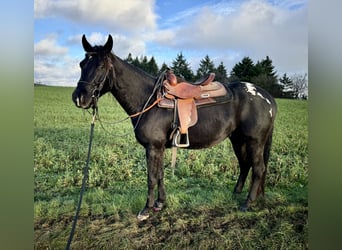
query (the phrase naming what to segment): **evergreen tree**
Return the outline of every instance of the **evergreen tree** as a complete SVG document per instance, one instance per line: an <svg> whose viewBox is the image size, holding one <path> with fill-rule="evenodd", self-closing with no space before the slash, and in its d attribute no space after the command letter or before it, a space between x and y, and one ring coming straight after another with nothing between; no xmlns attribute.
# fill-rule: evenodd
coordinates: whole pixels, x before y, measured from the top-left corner
<svg viewBox="0 0 342 250"><path fill-rule="evenodd" d="M143 71L148 72L149 68L148 70L149 65L148 64L148 60L146 56L143 56L140 61L140 67Z"/></svg>
<svg viewBox="0 0 342 250"><path fill-rule="evenodd" d="M284 74L279 80L283 87L283 93L282 97L287 98L294 98L293 84L292 80L288 77L286 73L284 73Z"/></svg>
<svg viewBox="0 0 342 250"><path fill-rule="evenodd" d="M276 72L272 63L272 61L267 55L266 58L260 61L258 61L255 65L251 58L247 57L244 57L241 62L238 63L232 68L230 80L236 80L250 82L255 84L263 88L269 92L269 93L275 97L282 97L283 93L283 86L278 83Z"/></svg>
<svg viewBox="0 0 342 250"><path fill-rule="evenodd" d="M197 78L200 78L206 75L211 72L213 72L215 71L215 67L214 62L210 59L208 55L206 55L205 58L200 61L200 63L199 67L197 71Z"/></svg>
<svg viewBox="0 0 342 250"><path fill-rule="evenodd" d="M231 72L232 79L233 78L242 81L251 82L252 78L256 76L257 74L255 66L251 58L249 57L244 57L241 62L237 63L233 68Z"/></svg>
<svg viewBox="0 0 342 250"><path fill-rule="evenodd" d="M272 61L269 57L270 56L266 56L266 58L260 61L259 61L255 64L255 68L256 76L251 79L252 82L268 91L269 93L275 97L282 97L283 93L283 86L278 84L278 81L276 73Z"/></svg>
<svg viewBox="0 0 342 250"><path fill-rule="evenodd" d="M141 65L140 66L140 62L138 58L139 57L134 57L136 58L132 61L132 65L137 66L135 67L140 67Z"/></svg>
<svg viewBox="0 0 342 250"><path fill-rule="evenodd" d="M278 84L277 79L264 73L263 73L252 78L252 83L253 83L259 86L267 91L274 97L278 98L283 96L283 86Z"/></svg>
<svg viewBox="0 0 342 250"><path fill-rule="evenodd" d="M192 81L194 80L194 76L189 64L186 60L182 53L183 52L180 52L172 63L172 68L175 74L187 80L188 81Z"/></svg>
<svg viewBox="0 0 342 250"><path fill-rule="evenodd" d="M164 61L159 71L159 74L170 68L171 67L167 66L167 65Z"/></svg>
<svg viewBox="0 0 342 250"><path fill-rule="evenodd" d="M265 56L267 57L260 62L258 61L255 66L256 70L256 75L265 74L272 77L277 78L276 73L276 71L274 71L274 67L272 63L272 60L268 57L270 56Z"/></svg>
<svg viewBox="0 0 342 250"><path fill-rule="evenodd" d="M227 71L222 61L218 67L217 67L215 71L214 71L216 75L215 80L223 83L224 82L228 82Z"/></svg>
<svg viewBox="0 0 342 250"><path fill-rule="evenodd" d="M147 72L153 76L157 76L157 75L159 71L158 66L153 56L152 56L148 63L147 64L148 68Z"/></svg>
<svg viewBox="0 0 342 250"><path fill-rule="evenodd" d="M125 61L131 64L133 64L133 60L132 55L130 52L125 60L124 58Z"/></svg>

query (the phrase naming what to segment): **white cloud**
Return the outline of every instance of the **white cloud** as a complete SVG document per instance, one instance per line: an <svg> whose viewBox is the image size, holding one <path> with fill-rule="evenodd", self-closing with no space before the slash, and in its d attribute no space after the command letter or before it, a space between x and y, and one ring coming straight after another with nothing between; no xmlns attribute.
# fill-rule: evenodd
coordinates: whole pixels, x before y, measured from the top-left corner
<svg viewBox="0 0 342 250"><path fill-rule="evenodd" d="M40 82L44 84L63 86L75 86L80 74L78 63L80 63L76 59L69 56L69 48L62 46L58 44L58 35L55 33L46 35L46 37L34 44L34 82Z"/></svg>
<svg viewBox="0 0 342 250"><path fill-rule="evenodd" d="M199 9L196 15L188 18L186 14L187 22L182 21L185 24L175 29L163 31L170 37L175 39L155 39L156 42L160 42L161 46L169 46L181 50L201 50L210 52L214 50L218 53L225 54L233 50L242 56L249 56L256 60L260 60L267 55L271 58L278 69L284 72L289 71L308 70L304 68L307 63L308 52L307 45L308 41L307 34L307 7L303 5L303 1L296 0L283 2L281 6L261 0L244 1L240 6L233 5L233 8L229 2L222 2L217 5L205 6ZM222 60L226 63L228 60Z"/></svg>
<svg viewBox="0 0 342 250"><path fill-rule="evenodd" d="M141 36L137 37L130 37L123 35L119 33L112 33L113 41L113 52L120 57L126 57L130 53L137 56L146 54L146 44ZM94 32L90 34L85 34L88 41L91 45L104 45L108 38L108 34L104 34L99 32ZM81 50L82 49L81 40L83 34L79 34L72 36L67 39L70 44L77 44Z"/></svg>
<svg viewBox="0 0 342 250"><path fill-rule="evenodd" d="M162 45L169 46L176 46L177 44L177 39L179 39L180 38L176 38L176 33L174 30L168 29L163 29L165 30L160 30L152 33L146 34L144 37L148 40L155 42Z"/></svg>
<svg viewBox="0 0 342 250"><path fill-rule="evenodd" d="M301 71L307 71L308 58L307 19L307 5L305 0L278 0L266 1L262 0L224 1L209 5L203 3L176 13L165 20L158 19L159 23L157 28L157 15L155 11L155 0L140 1L130 0L121 1L115 0L77 0L73 1L61 0L34 0L35 18L62 18L70 24L70 29L65 27L57 34L70 37L58 37L56 33L48 35L34 45L35 59L35 81L40 81L47 84L75 86L80 74L79 63L83 56L81 41L82 34L70 35L82 28L86 34L88 41L93 45L101 45L105 43L110 31L114 40L113 53L124 59L130 52L134 57L143 55L154 56L160 65L163 61L168 62L172 61L181 50L195 72L200 61L207 53L217 66L222 60L228 71L245 56L249 56L254 60L262 60L267 54L272 59L278 73L295 73ZM98 30L104 27L107 33L95 32L90 33L94 26ZM75 27L70 21L77 23L80 27Z"/></svg>
<svg viewBox="0 0 342 250"><path fill-rule="evenodd" d="M34 65L34 82L40 82L44 84L59 86L76 86L80 75L79 61L74 58L67 56L63 56L65 57L55 58L50 61L40 57L35 58Z"/></svg>
<svg viewBox="0 0 342 250"><path fill-rule="evenodd" d="M35 44L34 78L35 82L39 82L46 84L60 86L76 86L78 80L80 76L80 72L79 63L83 58L81 40L82 34L78 34L67 38L67 43L72 44L78 44L79 50L80 51L79 56L73 57L67 54L69 48L60 46L57 42L58 38L57 34L51 34ZM146 45L142 40L129 38L123 35L117 34L112 34L114 42L113 48L113 52L122 58L127 57L128 53L132 53L133 56L145 55L146 51ZM98 32L94 32L86 36L88 41L93 45L102 45L108 40L108 34L103 34Z"/></svg>
<svg viewBox="0 0 342 250"><path fill-rule="evenodd" d="M35 0L34 5L34 12L35 18L56 17L63 17L78 23L85 24L101 24L102 26L106 26L113 29L118 29L132 31L141 31L154 29L156 26L156 20L157 16L154 12L154 0L146 0L142 1L138 0L127 0L123 1L115 0L76 0L72 1L66 0Z"/></svg>
<svg viewBox="0 0 342 250"><path fill-rule="evenodd" d="M34 45L34 51L35 55L41 55L45 56L52 55L66 55L68 51L68 49L67 47L63 47L57 44L57 35L55 34L49 34L45 38Z"/></svg>

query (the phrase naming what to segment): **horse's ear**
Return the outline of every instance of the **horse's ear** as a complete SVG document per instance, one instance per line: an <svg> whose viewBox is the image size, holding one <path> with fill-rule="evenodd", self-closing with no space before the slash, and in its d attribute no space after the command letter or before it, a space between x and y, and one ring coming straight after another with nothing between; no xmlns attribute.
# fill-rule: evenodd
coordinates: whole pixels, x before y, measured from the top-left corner
<svg viewBox="0 0 342 250"><path fill-rule="evenodd" d="M110 53L113 47L113 39L111 35L109 34L106 44L104 46L104 50L109 53L109 51Z"/></svg>
<svg viewBox="0 0 342 250"><path fill-rule="evenodd" d="M84 34L82 37L82 43L83 47L86 52L93 52L93 48L89 43L86 38Z"/></svg>

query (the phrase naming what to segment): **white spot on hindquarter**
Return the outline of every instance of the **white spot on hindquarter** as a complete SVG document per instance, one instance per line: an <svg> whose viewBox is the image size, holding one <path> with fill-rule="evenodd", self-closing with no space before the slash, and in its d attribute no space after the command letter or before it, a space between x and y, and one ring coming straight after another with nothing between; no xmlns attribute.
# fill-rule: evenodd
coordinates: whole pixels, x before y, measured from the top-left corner
<svg viewBox="0 0 342 250"><path fill-rule="evenodd" d="M271 103L269 99L264 97L259 91L257 94L257 95L261 97L263 99L270 105L271 105Z"/></svg>
<svg viewBox="0 0 342 250"><path fill-rule="evenodd" d="M273 109L272 111L271 101L267 98L263 96L260 92L258 92L254 85L250 83L244 82L244 83L246 87L246 91L252 95L254 96L258 96L262 99L264 100L271 106L269 111L271 118L273 115L273 111L272 113Z"/></svg>
<svg viewBox="0 0 342 250"><path fill-rule="evenodd" d="M270 108L269 113L270 113L270 117L274 116L273 115L272 112L272 108Z"/></svg>

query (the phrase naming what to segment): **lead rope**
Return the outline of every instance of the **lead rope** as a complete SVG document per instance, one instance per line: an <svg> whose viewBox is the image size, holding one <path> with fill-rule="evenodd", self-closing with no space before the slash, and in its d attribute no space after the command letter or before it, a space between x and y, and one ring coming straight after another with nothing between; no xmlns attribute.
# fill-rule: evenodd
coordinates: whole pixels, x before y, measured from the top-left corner
<svg viewBox="0 0 342 250"><path fill-rule="evenodd" d="M66 248L66 250L69 250L74 234L80 210L83 197L83 194L85 190L86 184L88 177L89 168L90 156L91 149L93 138L94 127L97 114L97 99L94 95L93 98L93 104L94 102L93 109L93 113L90 131L89 143L87 157L85 166L83 172L84 175L82 181L82 185L80 193L78 205L75 216L73 222L72 228L70 233Z"/></svg>

